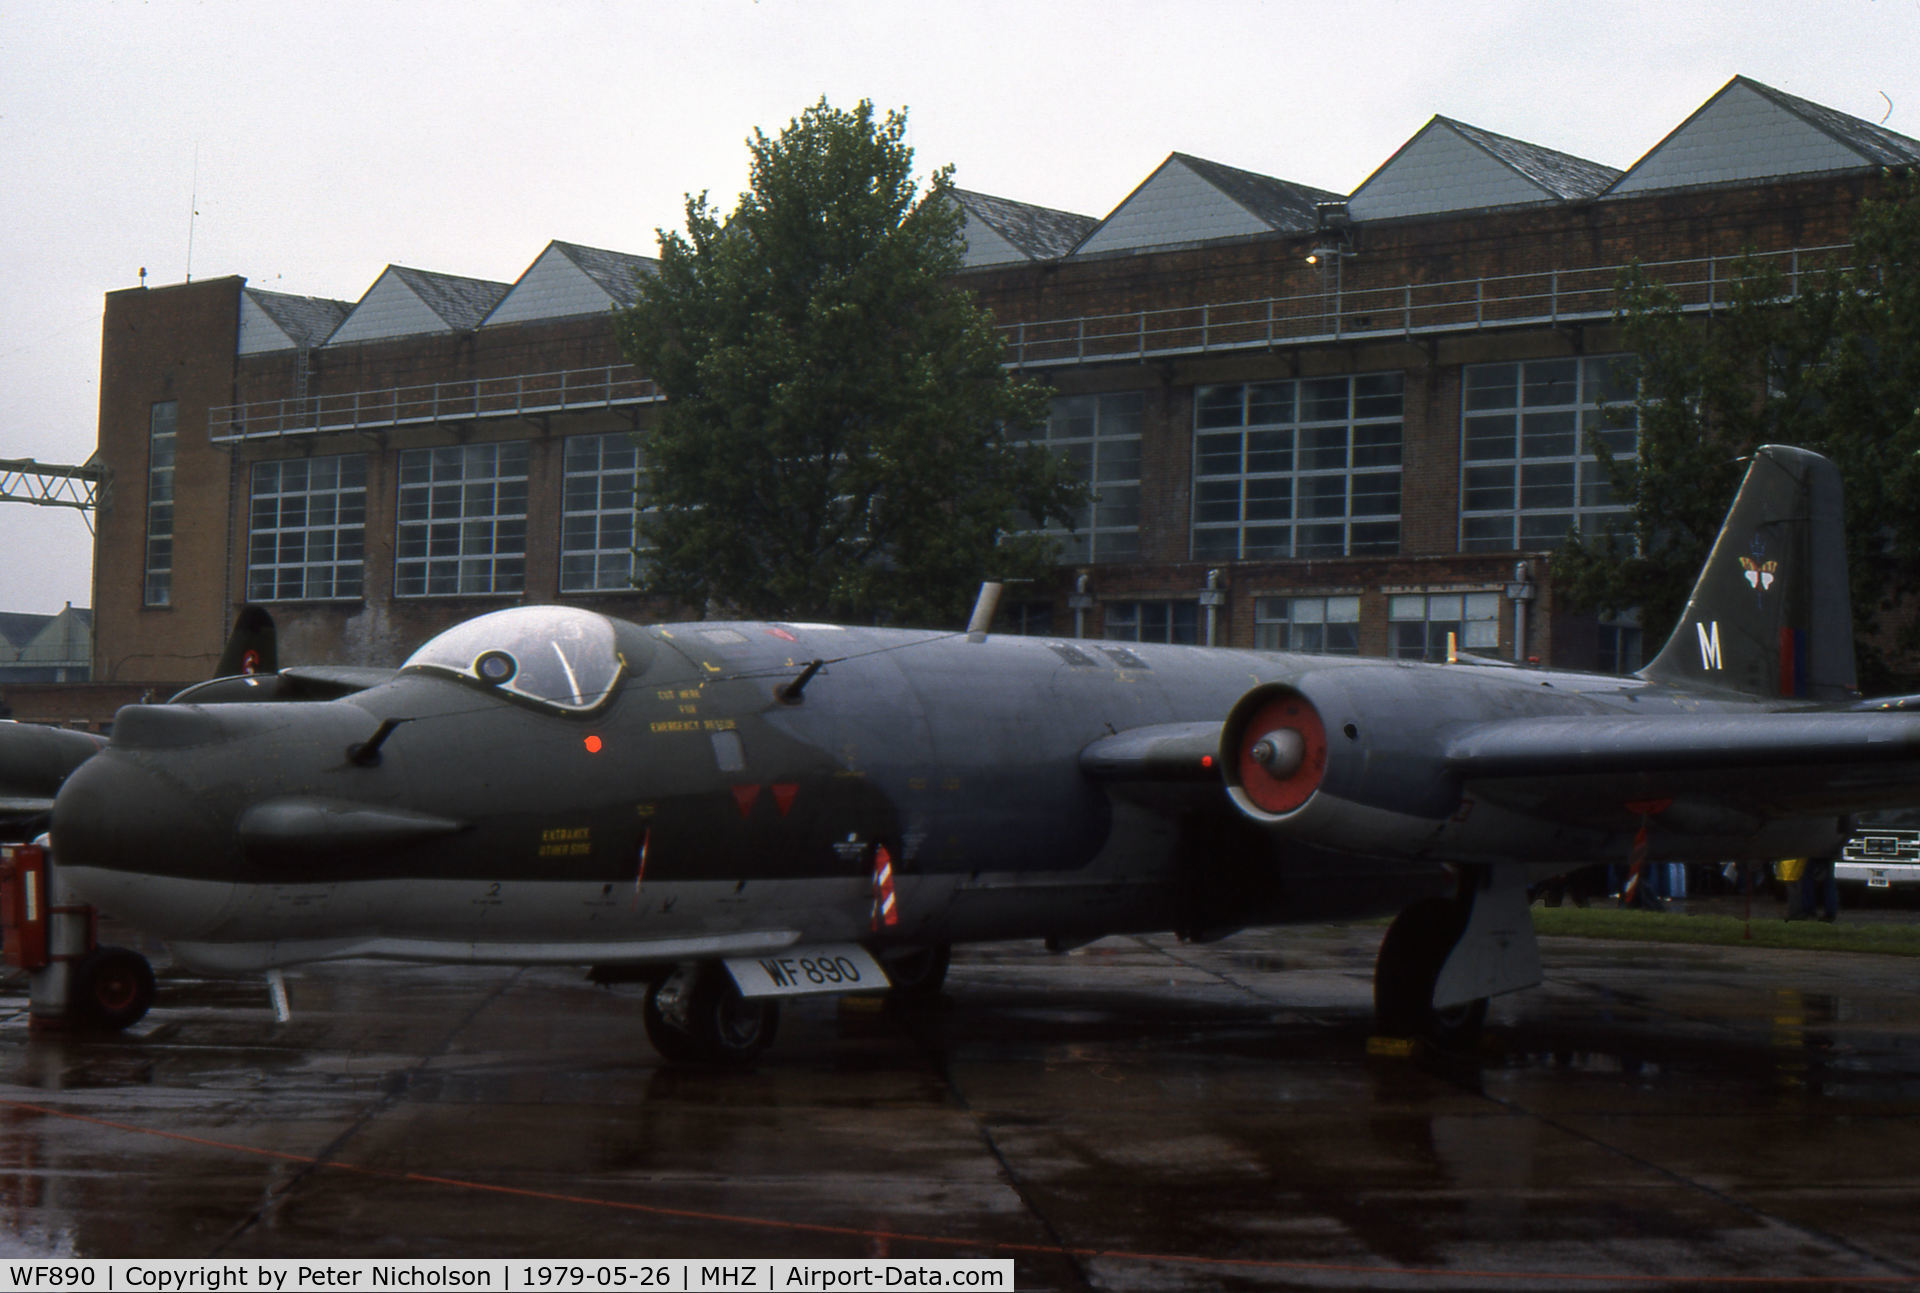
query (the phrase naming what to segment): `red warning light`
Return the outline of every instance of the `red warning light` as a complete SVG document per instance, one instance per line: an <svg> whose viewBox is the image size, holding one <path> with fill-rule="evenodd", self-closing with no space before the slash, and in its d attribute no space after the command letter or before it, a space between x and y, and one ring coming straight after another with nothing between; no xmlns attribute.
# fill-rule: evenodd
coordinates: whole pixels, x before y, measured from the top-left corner
<svg viewBox="0 0 1920 1293"><path fill-rule="evenodd" d="M584 738L584 745L587 752L591 754L596 754L602 751L603 747L602 739L598 735L590 734Z"/></svg>
<svg viewBox="0 0 1920 1293"><path fill-rule="evenodd" d="M1209 755L1203 755L1201 759L1201 766L1205 769L1211 769L1214 763L1213 756Z"/></svg>

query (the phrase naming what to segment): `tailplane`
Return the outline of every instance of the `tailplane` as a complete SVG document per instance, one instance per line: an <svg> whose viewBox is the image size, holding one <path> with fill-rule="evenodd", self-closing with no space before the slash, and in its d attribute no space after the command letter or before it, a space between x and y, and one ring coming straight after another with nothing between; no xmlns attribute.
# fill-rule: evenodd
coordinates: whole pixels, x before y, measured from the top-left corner
<svg viewBox="0 0 1920 1293"><path fill-rule="evenodd" d="M1759 447L1680 620L1661 652L1639 675L1651 681L1723 689L1763 698L1797 697L1831 701L1850 699L1856 692L1853 632L1843 525L1842 488L1838 469L1822 455L1791 447Z"/></svg>

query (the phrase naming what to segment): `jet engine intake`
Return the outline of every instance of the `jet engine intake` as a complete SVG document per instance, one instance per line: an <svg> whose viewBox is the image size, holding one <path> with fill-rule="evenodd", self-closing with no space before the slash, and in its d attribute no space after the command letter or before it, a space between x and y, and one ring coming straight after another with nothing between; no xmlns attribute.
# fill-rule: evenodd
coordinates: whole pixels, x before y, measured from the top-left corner
<svg viewBox="0 0 1920 1293"><path fill-rule="evenodd" d="M1222 730L1222 763L1230 796L1241 810L1257 821L1274 822L1292 815L1312 798L1326 776L1328 753L1325 725L1316 707L1299 691L1281 684L1252 689L1237 702Z"/></svg>

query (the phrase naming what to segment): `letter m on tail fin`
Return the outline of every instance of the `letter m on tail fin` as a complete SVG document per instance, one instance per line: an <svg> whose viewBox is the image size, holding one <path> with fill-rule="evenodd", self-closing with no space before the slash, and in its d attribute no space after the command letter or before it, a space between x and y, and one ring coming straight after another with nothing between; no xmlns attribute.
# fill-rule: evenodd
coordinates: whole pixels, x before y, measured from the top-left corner
<svg viewBox="0 0 1920 1293"><path fill-rule="evenodd" d="M1823 456L1795 448L1765 445L1757 450L1681 619L1661 652L1640 674L1650 681L1723 689L1765 698L1844 699L1855 692L1854 643L1844 543L1842 493L1838 470Z"/></svg>

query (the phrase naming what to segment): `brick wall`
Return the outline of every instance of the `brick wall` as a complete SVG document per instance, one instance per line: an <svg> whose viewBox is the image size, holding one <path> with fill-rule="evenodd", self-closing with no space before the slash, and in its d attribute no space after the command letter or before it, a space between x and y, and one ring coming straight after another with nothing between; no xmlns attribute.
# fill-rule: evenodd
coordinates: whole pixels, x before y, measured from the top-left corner
<svg viewBox="0 0 1920 1293"><path fill-rule="evenodd" d="M234 358L240 279L111 294L107 299L102 366L101 454L115 475L101 512L96 564L97 678L127 681L201 676L214 660L245 582L246 485L253 460L307 453L367 452L369 460L365 604L279 606L286 660L395 663L427 637L468 614L557 597L558 455L564 435L631 428L630 411L577 412L528 420L490 419L353 434L254 441L217 451L206 442L208 408L294 395L296 351ZM1853 213L1876 179L1842 177L1365 224L1353 230L1348 258L1311 267L1304 259L1317 237L1260 236L1180 249L965 271L959 280L1006 324L1173 309L1198 332L1201 306L1324 292L1339 274L1344 326L1392 326L1403 286L1688 258L1845 241ZM1515 555L1456 555L1462 365L1619 350L1614 327L1601 321L1405 338L1342 340L1030 370L1060 392L1143 391L1142 561L1090 569L1097 601L1197 596L1208 568L1189 559L1194 388L1206 384L1390 371L1405 375L1401 556L1393 559L1228 563L1224 641L1251 643L1253 597L1270 593L1363 590L1363 643L1385 650L1387 588L1504 587ZM530 441L529 585L523 598L391 598L397 453L407 448L475 439ZM623 362L606 316L584 317L314 349L308 354L307 392L312 397L615 365ZM181 400L174 607L160 612L140 608L148 409L165 397ZM1537 553L1529 651L1564 664L1592 660L1593 625L1556 607L1549 560ZM656 619L674 610L628 594L597 603L617 614ZM1057 631L1069 631L1070 569L1051 591ZM1512 607L1507 604L1501 633L1511 647ZM1087 631L1102 628L1097 604Z"/></svg>
<svg viewBox="0 0 1920 1293"><path fill-rule="evenodd" d="M103 322L98 449L112 476L96 515L94 591L95 679L104 682L139 682L197 676L215 660L227 630L232 592L225 584L230 460L209 446L205 432L208 408L232 402L241 278L223 278L169 287L122 290L107 295ZM155 609L143 606L150 420L154 403L178 401L171 606Z"/></svg>

